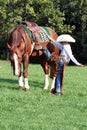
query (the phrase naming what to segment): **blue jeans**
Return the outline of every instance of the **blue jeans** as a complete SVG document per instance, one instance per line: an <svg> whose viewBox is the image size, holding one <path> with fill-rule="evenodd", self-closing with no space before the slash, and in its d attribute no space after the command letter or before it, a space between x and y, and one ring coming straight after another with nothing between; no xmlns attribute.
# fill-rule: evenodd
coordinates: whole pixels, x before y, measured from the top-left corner
<svg viewBox="0 0 87 130"><path fill-rule="evenodd" d="M55 87L56 92L61 92L62 82L63 69L64 65L64 61L61 59L60 61L59 59L58 68L58 73L56 78Z"/></svg>
<svg viewBox="0 0 87 130"><path fill-rule="evenodd" d="M50 50L44 50L44 53L47 58L48 58L52 55L51 54L49 51Z"/></svg>

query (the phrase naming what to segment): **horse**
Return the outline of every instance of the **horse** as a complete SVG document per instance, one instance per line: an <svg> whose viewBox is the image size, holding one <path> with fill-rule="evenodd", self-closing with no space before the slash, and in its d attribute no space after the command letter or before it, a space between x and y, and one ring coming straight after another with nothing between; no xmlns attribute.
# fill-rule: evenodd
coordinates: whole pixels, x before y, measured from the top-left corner
<svg viewBox="0 0 87 130"><path fill-rule="evenodd" d="M10 34L9 37L7 44L7 46L9 53L9 57L13 70L13 74L17 76L18 78L18 84L19 88L20 88L24 87L26 92L27 91L30 89L30 86L28 82L28 65L30 61L30 57L34 56L38 56L40 59L40 63L42 67L45 74L45 80L44 89L47 90L49 85L49 67L47 59L45 55L44 55L42 50L36 50L36 47L39 46L48 47L51 53L54 54L59 55L59 48L54 45L51 44L51 43L47 35L51 36L54 40L58 37L57 33L52 29L49 27L38 26L36 23L32 22L22 21L21 23L16 26ZM55 76L52 80L51 89L54 88L55 80ZM54 50L51 49L55 48L54 49ZM23 63L23 68L22 66ZM52 45L52 47L50 46ZM24 77L24 81L23 79Z"/></svg>

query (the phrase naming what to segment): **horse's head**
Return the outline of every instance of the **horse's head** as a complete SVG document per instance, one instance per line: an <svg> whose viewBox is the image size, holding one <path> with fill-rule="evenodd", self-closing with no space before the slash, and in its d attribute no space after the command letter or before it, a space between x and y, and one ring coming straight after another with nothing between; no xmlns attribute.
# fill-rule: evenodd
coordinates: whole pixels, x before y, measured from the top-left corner
<svg viewBox="0 0 87 130"><path fill-rule="evenodd" d="M7 47L9 51L9 58L11 62L12 68L13 66L13 74L17 76L20 76L21 72L21 64L23 52L23 47L24 49L22 42L21 42L20 46L11 45L13 46L11 46L8 42Z"/></svg>

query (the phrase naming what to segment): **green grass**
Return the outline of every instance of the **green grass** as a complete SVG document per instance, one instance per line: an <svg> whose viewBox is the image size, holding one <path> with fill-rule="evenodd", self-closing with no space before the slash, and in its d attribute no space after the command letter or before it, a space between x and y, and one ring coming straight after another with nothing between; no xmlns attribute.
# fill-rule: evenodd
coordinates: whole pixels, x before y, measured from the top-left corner
<svg viewBox="0 0 87 130"><path fill-rule="evenodd" d="M44 74L42 69L40 65L32 64L29 65L29 77L30 91L26 92L22 89L18 89L17 77L13 76L12 71L10 64L10 62L6 61L0 61L0 66L2 66L2 68L0 68L0 130L87 130L87 66L81 68L76 66L68 66L66 67L64 85L64 94L61 96L57 96L50 94L49 95L49 91L45 91L43 90L44 80ZM51 84L51 80L49 78L50 82ZM49 89L50 91L50 87L49 85Z"/></svg>

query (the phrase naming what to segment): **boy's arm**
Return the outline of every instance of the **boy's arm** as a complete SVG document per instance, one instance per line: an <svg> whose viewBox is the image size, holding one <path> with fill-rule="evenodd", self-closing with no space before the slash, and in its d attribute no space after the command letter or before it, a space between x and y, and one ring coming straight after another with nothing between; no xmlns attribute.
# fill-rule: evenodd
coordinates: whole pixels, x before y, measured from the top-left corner
<svg viewBox="0 0 87 130"><path fill-rule="evenodd" d="M53 37L48 36L49 40L51 40L61 51L63 49L63 45L52 38Z"/></svg>

